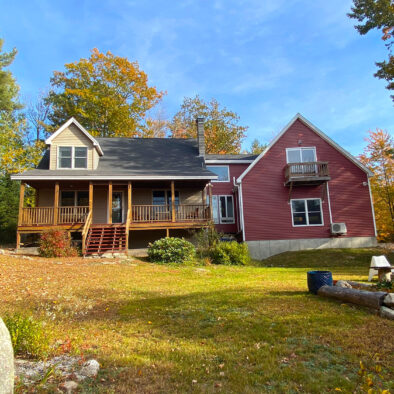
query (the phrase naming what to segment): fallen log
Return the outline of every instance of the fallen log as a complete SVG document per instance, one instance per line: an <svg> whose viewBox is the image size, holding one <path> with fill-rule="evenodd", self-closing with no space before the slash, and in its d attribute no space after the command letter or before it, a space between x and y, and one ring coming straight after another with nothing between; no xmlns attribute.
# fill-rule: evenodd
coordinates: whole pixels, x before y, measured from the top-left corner
<svg viewBox="0 0 394 394"><path fill-rule="evenodd" d="M359 287L366 290L370 290L371 289L373 285L368 283L357 282L348 280L346 281L353 287Z"/></svg>
<svg viewBox="0 0 394 394"><path fill-rule="evenodd" d="M326 297L337 299L342 301L364 306L376 309L380 309L383 304L383 300L387 294L386 292L376 292L353 289L354 288L344 288L333 286L323 286L318 290L317 294L321 296Z"/></svg>

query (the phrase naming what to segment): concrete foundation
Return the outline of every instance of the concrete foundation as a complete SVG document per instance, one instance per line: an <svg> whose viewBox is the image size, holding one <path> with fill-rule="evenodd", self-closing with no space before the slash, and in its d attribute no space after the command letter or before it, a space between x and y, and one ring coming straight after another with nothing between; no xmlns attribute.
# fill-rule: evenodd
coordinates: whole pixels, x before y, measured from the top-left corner
<svg viewBox="0 0 394 394"><path fill-rule="evenodd" d="M295 251L315 249L336 248L350 248L373 247L377 246L377 241L375 237L339 237L337 238L322 238L300 239L253 241L246 241L249 247L250 254L253 259L262 260L274 255L289 251Z"/></svg>

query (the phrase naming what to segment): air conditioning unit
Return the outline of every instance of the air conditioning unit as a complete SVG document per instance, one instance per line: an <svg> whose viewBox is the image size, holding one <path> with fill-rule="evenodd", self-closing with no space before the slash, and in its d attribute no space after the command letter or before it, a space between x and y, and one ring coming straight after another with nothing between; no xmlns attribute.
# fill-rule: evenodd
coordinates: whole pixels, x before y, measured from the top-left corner
<svg viewBox="0 0 394 394"><path fill-rule="evenodd" d="M335 234L339 235L342 234L346 234L347 232L346 224L344 223L332 223L331 226L331 234Z"/></svg>

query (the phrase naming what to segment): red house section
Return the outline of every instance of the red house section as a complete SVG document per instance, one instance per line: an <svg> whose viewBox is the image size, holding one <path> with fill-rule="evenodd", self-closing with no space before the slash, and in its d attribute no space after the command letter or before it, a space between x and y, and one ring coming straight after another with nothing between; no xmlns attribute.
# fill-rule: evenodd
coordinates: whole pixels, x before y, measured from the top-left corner
<svg viewBox="0 0 394 394"><path fill-rule="evenodd" d="M242 179L243 215L245 232L244 237L245 241L262 240L273 240L319 238L331 238L330 223L344 222L347 227L347 234L340 237L375 237L375 231L367 173L298 118L266 153L249 171ZM311 186L306 185L300 186L294 185L290 193L289 186L284 186L285 178L284 169L287 163L286 154L286 148L298 148L301 147L316 147L316 160L327 162L330 179L327 183ZM289 199L321 198L322 202L323 225L301 227L293 226L291 207Z"/></svg>
<svg viewBox="0 0 394 394"><path fill-rule="evenodd" d="M215 224L215 227L218 232L222 232L228 234L236 234L240 232L239 207L238 194L234 185L234 178L236 179L245 171L249 164L232 164L234 163L226 164L225 162L222 164L206 164L209 166L228 166L230 175L229 182L212 182L212 194L217 196L224 195L231 195L233 196L235 220L233 224Z"/></svg>

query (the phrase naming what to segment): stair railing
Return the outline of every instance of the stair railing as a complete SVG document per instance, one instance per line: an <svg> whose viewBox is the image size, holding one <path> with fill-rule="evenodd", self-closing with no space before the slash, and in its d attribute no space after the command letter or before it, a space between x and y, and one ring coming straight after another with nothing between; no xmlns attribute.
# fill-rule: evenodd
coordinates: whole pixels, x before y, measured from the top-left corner
<svg viewBox="0 0 394 394"><path fill-rule="evenodd" d="M83 255L85 255L86 249L86 241L87 237L92 221L92 210L90 210L87 217L82 230L82 251Z"/></svg>

